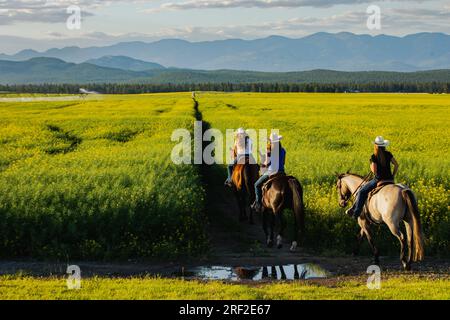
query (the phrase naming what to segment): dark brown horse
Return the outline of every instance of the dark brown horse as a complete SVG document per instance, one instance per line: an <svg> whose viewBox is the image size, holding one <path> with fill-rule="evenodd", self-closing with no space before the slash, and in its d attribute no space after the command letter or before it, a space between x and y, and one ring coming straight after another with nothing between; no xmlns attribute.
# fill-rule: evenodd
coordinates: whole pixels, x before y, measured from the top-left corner
<svg viewBox="0 0 450 320"><path fill-rule="evenodd" d="M268 247L273 246L275 222L277 221L279 228L277 236L277 247L282 248L282 236L286 225L283 213L284 208L293 210L296 232L295 238L293 241L290 250L295 251L297 244L302 242L304 234L305 222L304 223L305 214L303 198L303 190L301 185L295 177L283 175L280 175L270 179L264 186L263 191L262 207L263 213L263 227L266 237Z"/></svg>
<svg viewBox="0 0 450 320"><path fill-rule="evenodd" d="M254 224L253 217L253 209L250 208L250 204L255 201L255 194L254 185L257 180L259 176L259 164L250 164L247 158L245 163L239 163L234 166L232 177L233 187L234 193L235 193L239 209L239 220L244 221L248 219L250 223ZM249 210L249 216L247 216L247 207Z"/></svg>

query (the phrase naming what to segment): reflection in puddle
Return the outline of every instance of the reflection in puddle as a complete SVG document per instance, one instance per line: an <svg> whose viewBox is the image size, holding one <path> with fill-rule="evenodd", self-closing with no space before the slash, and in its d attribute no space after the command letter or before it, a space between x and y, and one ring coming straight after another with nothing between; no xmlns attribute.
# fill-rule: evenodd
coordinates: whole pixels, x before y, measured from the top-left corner
<svg viewBox="0 0 450 320"><path fill-rule="evenodd" d="M205 267L204 266L193 268L183 272L182 276L186 278L192 278L206 280L227 280L236 281L244 279L252 280L256 281L266 279L285 280L321 278L325 278L330 275L330 273L318 265L312 264L288 264L290 265L278 266L250 267L238 267L214 266Z"/></svg>

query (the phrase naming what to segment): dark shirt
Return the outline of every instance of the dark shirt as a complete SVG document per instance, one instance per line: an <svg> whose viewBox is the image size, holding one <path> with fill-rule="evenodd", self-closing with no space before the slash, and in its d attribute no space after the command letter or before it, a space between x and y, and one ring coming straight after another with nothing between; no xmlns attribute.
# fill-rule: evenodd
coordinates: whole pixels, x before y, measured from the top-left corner
<svg viewBox="0 0 450 320"><path fill-rule="evenodd" d="M390 152L386 151L385 150L385 155L386 159L385 164L384 166L379 163L376 155L374 154L372 155L370 159L371 163L375 163L377 166L377 172L375 178L378 180L393 180L394 178L391 171L391 161L393 157L393 156Z"/></svg>

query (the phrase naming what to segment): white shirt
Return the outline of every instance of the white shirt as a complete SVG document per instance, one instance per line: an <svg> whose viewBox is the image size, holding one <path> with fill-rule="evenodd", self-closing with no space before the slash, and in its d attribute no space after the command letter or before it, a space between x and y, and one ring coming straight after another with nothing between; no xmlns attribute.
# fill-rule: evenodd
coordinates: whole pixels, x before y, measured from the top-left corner
<svg viewBox="0 0 450 320"><path fill-rule="evenodd" d="M236 152L238 157L244 155L250 155L252 152L252 141L249 137L248 139L245 139L242 141L241 142L239 138L236 142ZM246 142L244 141L247 140Z"/></svg>

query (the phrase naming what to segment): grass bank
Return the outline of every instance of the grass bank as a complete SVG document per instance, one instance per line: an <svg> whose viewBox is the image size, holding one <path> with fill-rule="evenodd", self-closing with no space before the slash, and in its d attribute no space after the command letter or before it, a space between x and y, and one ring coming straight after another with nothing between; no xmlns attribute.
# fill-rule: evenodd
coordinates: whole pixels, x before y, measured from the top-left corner
<svg viewBox="0 0 450 320"><path fill-rule="evenodd" d="M394 276L382 280L380 289L368 290L365 277L353 278L341 278L331 281L327 279L323 281L298 281L274 283L246 284L232 284L213 281L209 282L187 281L175 279L141 278L98 278L82 279L80 290L68 290L66 284L66 279L60 278L39 278L15 276L0 276L0 300L7 299L76 299L133 299L212 299L216 300L233 299L279 299L302 300L329 299L333 300L348 299L352 300L369 299L441 299L446 300L450 299L450 280L427 278L410 275L408 276Z"/></svg>

